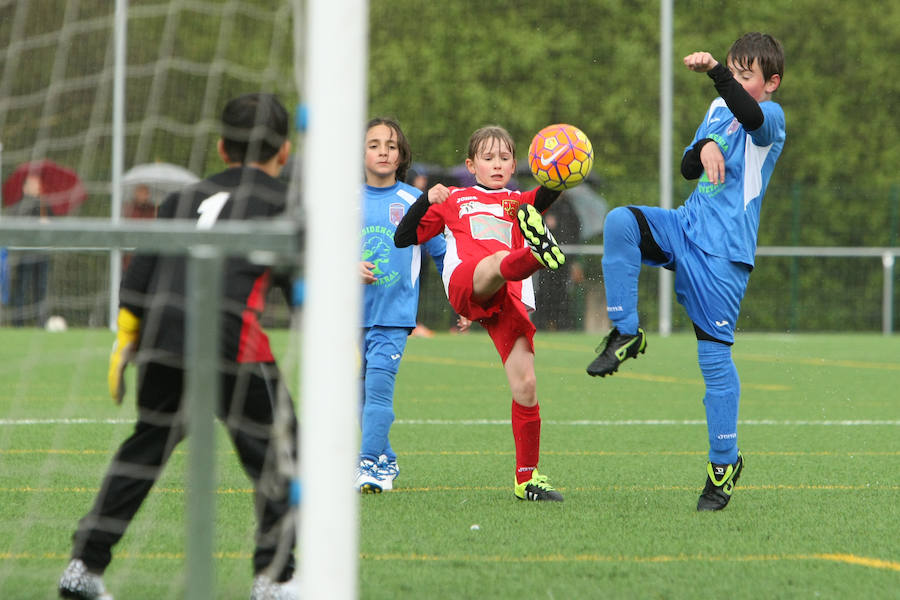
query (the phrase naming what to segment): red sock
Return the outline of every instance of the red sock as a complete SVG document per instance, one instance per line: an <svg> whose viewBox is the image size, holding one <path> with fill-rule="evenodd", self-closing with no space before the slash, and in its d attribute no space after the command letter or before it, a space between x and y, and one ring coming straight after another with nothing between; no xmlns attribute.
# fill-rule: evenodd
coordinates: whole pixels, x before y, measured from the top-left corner
<svg viewBox="0 0 900 600"><path fill-rule="evenodd" d="M508 281L520 281L525 279L542 268L542 264L535 258L530 248L525 247L511 252L510 254L503 258L500 264L500 274Z"/></svg>
<svg viewBox="0 0 900 600"><path fill-rule="evenodd" d="M526 407L513 401L511 415L513 433L515 442L516 456L516 479L518 484L530 480L532 476L532 472L537 468L540 449L540 433L541 425L540 408L537 404L532 407Z"/></svg>

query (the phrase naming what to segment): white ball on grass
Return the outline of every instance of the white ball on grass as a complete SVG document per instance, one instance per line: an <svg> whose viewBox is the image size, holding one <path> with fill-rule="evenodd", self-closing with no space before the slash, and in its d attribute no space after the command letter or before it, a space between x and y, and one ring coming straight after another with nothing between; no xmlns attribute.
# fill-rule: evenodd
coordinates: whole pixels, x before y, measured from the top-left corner
<svg viewBox="0 0 900 600"><path fill-rule="evenodd" d="M63 316L55 315L48 318L45 324L45 329L49 332L63 332L67 330L67 323Z"/></svg>

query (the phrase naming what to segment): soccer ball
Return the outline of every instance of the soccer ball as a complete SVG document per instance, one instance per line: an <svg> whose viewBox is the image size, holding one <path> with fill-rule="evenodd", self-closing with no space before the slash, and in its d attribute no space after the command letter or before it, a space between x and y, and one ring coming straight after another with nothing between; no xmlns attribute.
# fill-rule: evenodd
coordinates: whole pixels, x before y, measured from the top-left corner
<svg viewBox="0 0 900 600"><path fill-rule="evenodd" d="M566 124L555 124L543 128L533 139L529 148L528 160L531 171L536 180L543 186L553 190L565 190L582 182L590 173L593 163L593 151L591 142L583 132L574 126Z"/></svg>

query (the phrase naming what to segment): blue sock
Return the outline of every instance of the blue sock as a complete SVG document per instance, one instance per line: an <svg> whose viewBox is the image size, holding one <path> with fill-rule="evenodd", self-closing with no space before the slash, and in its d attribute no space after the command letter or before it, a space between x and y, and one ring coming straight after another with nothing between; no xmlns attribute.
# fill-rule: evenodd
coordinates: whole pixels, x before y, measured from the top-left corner
<svg viewBox="0 0 900 600"><path fill-rule="evenodd" d="M365 395L365 400L362 412L361 424L362 432L360 458L368 458L376 462L381 454L393 453L388 440L389 431L394 419L393 404L393 398L395 374L387 370L375 368L367 368L364 387Z"/></svg>
<svg viewBox="0 0 900 600"><path fill-rule="evenodd" d="M641 269L640 232L636 219L627 207L617 207L608 213L604 225L604 254L602 260L602 267L606 293L608 315L620 333L633 335L637 333L639 319L637 310L638 296L638 281Z"/></svg>
<svg viewBox="0 0 900 600"><path fill-rule="evenodd" d="M731 356L731 347L725 344L704 340L698 340L698 360L706 386L706 394L704 398L709 439L709 461L719 464L735 463L737 459L737 427L740 387L738 373Z"/></svg>
<svg viewBox="0 0 900 600"><path fill-rule="evenodd" d="M393 450L390 444L390 440L387 440L387 444L385 448L382 453L386 456L389 462L396 461L397 457L396 453Z"/></svg>

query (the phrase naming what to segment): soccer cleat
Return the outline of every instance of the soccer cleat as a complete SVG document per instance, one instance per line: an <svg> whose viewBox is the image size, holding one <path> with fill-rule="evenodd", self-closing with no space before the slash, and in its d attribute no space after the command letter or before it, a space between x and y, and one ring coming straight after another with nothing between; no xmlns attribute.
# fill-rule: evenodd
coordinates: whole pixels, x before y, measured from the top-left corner
<svg viewBox="0 0 900 600"><path fill-rule="evenodd" d="M699 498L697 506L697 511L716 511L724 509L729 502L735 485L743 471L743 459L742 454L738 452L737 462L733 464L716 464L709 462L707 466L707 479L705 487Z"/></svg>
<svg viewBox="0 0 900 600"><path fill-rule="evenodd" d="M367 459L362 459L358 465L355 486L360 492L365 494L374 493L381 493L384 487L384 482L379 475L377 462Z"/></svg>
<svg viewBox="0 0 900 600"><path fill-rule="evenodd" d="M546 226L541 215L532 204L524 204L517 210L517 216L519 227L525 239L536 259L545 267L552 270L557 270L559 266L565 263L565 255L557 244L552 234Z"/></svg>
<svg viewBox="0 0 900 600"><path fill-rule="evenodd" d="M533 470L531 479L522 483L516 483L514 490L515 495L519 500L540 501L554 501L563 502L563 496L552 487L548 482L548 477L539 474L537 470Z"/></svg>
<svg viewBox="0 0 900 600"><path fill-rule="evenodd" d="M84 600L113 600L112 596L106 592L102 576L89 572L82 559L72 559L69 563L61 577L58 584L59 597L64 598Z"/></svg>
<svg viewBox="0 0 900 600"><path fill-rule="evenodd" d="M638 353L644 353L647 346L646 337L642 328L638 328L637 335L626 335L620 334L617 328L613 328L611 332L604 339L595 351L600 354L587 366L587 373L591 376L605 376L616 372L620 364L628 358L637 358Z"/></svg>
<svg viewBox="0 0 900 600"><path fill-rule="evenodd" d="M393 482L399 475L400 470L396 459L389 461L386 455L380 455L377 465L377 473L382 483L382 490L387 491L391 490L393 486Z"/></svg>
<svg viewBox="0 0 900 600"><path fill-rule="evenodd" d="M251 591L250 600L299 600L299 587L295 579L281 583L274 581L269 577L265 575L257 575L254 579L253 586Z"/></svg>

